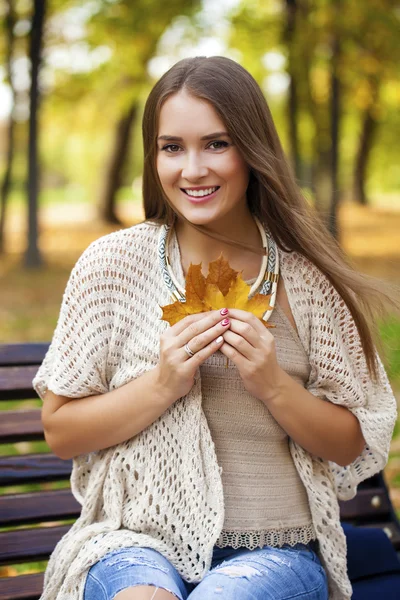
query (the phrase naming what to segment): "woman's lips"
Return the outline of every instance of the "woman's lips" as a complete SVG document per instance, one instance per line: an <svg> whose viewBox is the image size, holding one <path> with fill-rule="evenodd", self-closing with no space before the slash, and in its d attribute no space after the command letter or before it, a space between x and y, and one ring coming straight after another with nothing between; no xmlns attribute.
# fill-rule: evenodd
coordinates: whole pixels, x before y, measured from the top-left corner
<svg viewBox="0 0 400 600"><path fill-rule="evenodd" d="M182 192L185 196L191 203L198 204L206 202L211 199L215 197L215 196L218 192L220 188L220 187L212 193L206 196L200 197L189 196L187 193L182 190L181 189Z"/></svg>

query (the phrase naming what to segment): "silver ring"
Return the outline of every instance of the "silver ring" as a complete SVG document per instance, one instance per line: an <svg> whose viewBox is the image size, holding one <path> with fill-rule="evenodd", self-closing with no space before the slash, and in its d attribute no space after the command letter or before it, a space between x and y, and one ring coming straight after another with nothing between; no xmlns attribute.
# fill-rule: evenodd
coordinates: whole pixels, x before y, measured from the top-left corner
<svg viewBox="0 0 400 600"><path fill-rule="evenodd" d="M188 344L189 343L185 344L184 348L187 353L190 357L194 356L195 352L194 352L189 348Z"/></svg>

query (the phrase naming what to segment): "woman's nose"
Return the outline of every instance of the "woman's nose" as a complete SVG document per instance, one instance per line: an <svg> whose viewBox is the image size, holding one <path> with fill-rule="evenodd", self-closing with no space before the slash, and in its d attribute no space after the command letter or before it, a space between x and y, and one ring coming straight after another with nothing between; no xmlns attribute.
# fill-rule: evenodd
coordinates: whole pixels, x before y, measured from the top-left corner
<svg viewBox="0 0 400 600"><path fill-rule="evenodd" d="M182 169L182 179L193 180L202 177L208 174L208 167L204 163L201 156L196 153L188 153L184 160L184 163Z"/></svg>

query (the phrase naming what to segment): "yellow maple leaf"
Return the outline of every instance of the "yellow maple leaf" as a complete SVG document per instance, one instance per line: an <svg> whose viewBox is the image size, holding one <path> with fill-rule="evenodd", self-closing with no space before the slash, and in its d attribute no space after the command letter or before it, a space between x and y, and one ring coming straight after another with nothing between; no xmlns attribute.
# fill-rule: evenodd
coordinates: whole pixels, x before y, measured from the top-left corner
<svg viewBox="0 0 400 600"><path fill-rule="evenodd" d="M257 294L249 299L250 286L242 279L241 273L232 269L221 253L218 259L209 263L209 272L206 279L202 273L201 267L202 263L194 266L191 262L186 278L186 302L175 301L174 303L161 307L163 313L161 319L166 321L172 326L188 315L224 308L237 308L250 312L259 318L266 327L275 327L262 320L264 313L272 308L269 302L272 295Z"/></svg>

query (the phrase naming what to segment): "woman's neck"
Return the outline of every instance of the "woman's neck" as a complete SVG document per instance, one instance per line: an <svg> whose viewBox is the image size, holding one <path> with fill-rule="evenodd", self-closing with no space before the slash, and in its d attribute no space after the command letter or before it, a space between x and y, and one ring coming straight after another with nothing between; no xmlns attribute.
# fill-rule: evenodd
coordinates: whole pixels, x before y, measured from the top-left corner
<svg viewBox="0 0 400 600"><path fill-rule="evenodd" d="M233 269L240 271L248 278L254 277L258 274L263 257L251 251L239 248L213 238L198 231L182 220L177 220L175 224L175 230L180 250L183 270L185 277L191 263L196 264L202 263L202 273L207 276L209 263L218 259L221 253ZM243 222L235 223L235 227L227 228L221 231L221 227L215 231L238 242L262 248L262 239L257 225L253 216L250 214L245 227Z"/></svg>

